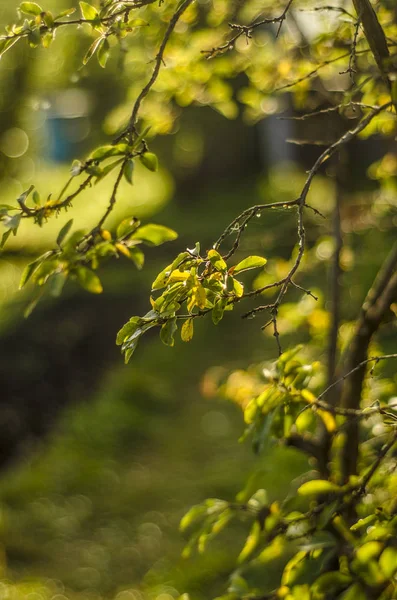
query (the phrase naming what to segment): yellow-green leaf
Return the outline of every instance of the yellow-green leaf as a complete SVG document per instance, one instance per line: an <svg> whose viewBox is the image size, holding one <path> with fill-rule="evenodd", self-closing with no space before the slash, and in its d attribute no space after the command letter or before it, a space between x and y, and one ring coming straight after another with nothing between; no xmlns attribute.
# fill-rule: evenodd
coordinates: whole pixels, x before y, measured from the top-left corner
<svg viewBox="0 0 397 600"><path fill-rule="evenodd" d="M193 320L192 318L188 318L183 324L181 328L181 337L182 341L187 342L191 341L193 334L194 329Z"/></svg>
<svg viewBox="0 0 397 600"><path fill-rule="evenodd" d="M100 44L99 44L97 52L97 58L99 63L102 68L105 68L110 52L110 46L108 40L105 38L101 38Z"/></svg>
<svg viewBox="0 0 397 600"><path fill-rule="evenodd" d="M167 320L161 328L160 333L160 338L162 342L166 345L173 346L174 344L174 334L177 329L176 317L172 318Z"/></svg>
<svg viewBox="0 0 397 600"><path fill-rule="evenodd" d="M43 12L43 10L37 3L33 2L22 2L19 7L19 10L27 14L34 15L36 16L41 14L39 13Z"/></svg>
<svg viewBox="0 0 397 600"><path fill-rule="evenodd" d="M58 234L56 242L59 247L62 243L70 231L71 228L73 224L73 219L70 219L61 229Z"/></svg>
<svg viewBox="0 0 397 600"><path fill-rule="evenodd" d="M176 239L178 235L175 231L167 227L161 225L153 224L148 224L139 228L133 235L133 239L138 239L148 244L153 246L157 246L162 244L168 241L172 241Z"/></svg>
<svg viewBox="0 0 397 600"><path fill-rule="evenodd" d="M145 152L139 157L142 164L149 170L153 172L157 171L158 169L158 161L157 157L154 153L150 152Z"/></svg>
<svg viewBox="0 0 397 600"><path fill-rule="evenodd" d="M248 270L255 268L259 268L264 266L267 262L266 258L258 256L250 256L240 262L230 270L234 274L236 274Z"/></svg>
<svg viewBox="0 0 397 600"><path fill-rule="evenodd" d="M92 293L98 294L102 292L103 288L99 278L94 272L87 268L82 266L77 268L76 273L77 279L79 283L83 288Z"/></svg>
<svg viewBox="0 0 397 600"><path fill-rule="evenodd" d="M81 12L83 19L88 20L95 20L98 16L98 12L95 7L88 3L83 1L80 1L79 5L80 5Z"/></svg>
<svg viewBox="0 0 397 600"><path fill-rule="evenodd" d="M342 489L337 485L329 481L325 480L318 479L316 480L308 481L301 485L298 489L298 493L302 496L307 496L318 495L328 493L341 493Z"/></svg>

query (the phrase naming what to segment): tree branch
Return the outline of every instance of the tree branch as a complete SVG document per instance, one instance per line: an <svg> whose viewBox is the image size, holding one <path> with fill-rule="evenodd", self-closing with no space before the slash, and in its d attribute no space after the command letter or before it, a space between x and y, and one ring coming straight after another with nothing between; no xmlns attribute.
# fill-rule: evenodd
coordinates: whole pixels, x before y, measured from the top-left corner
<svg viewBox="0 0 397 600"><path fill-rule="evenodd" d="M362 391L366 370L365 363L356 368L367 359L368 349L372 337L381 324L390 306L397 299L397 242L396 242L375 280L363 304L358 322L344 362L347 371L352 371L352 375L344 384L340 401L340 407L347 409L358 409L361 401ZM343 449L342 464L342 475L343 481L347 481L350 475L355 474L357 470L358 448L358 425L355 420L347 424L346 441Z"/></svg>

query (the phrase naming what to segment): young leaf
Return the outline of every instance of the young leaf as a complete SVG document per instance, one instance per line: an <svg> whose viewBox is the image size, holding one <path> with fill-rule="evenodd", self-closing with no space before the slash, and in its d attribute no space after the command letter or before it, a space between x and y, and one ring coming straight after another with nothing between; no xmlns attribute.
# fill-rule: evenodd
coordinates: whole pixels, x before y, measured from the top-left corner
<svg viewBox="0 0 397 600"><path fill-rule="evenodd" d="M129 148L127 144L118 144L116 145L106 145L98 148L91 153L90 159L100 161L112 156L123 155L127 153Z"/></svg>
<svg viewBox="0 0 397 600"><path fill-rule="evenodd" d="M75 13L76 12L76 8L70 8L65 10L64 10L58 14L55 18L56 20L59 19L63 17L68 17Z"/></svg>
<svg viewBox="0 0 397 600"><path fill-rule="evenodd" d="M168 241L172 241L176 239L178 235L175 231L167 227L161 225L153 224L148 224L141 227L133 234L132 238L141 240L146 243L153 246L157 246L162 244Z"/></svg>
<svg viewBox="0 0 397 600"><path fill-rule="evenodd" d="M76 271L77 280L83 288L92 293L98 294L102 292L103 288L99 278L95 273L86 267L79 266Z"/></svg>
<svg viewBox="0 0 397 600"><path fill-rule="evenodd" d="M231 272L235 274L248 270L255 268L263 267L267 263L267 259L263 257L257 256L249 256L236 265L237 266L232 267Z"/></svg>
<svg viewBox="0 0 397 600"><path fill-rule="evenodd" d="M128 336L132 335L138 328L141 321L141 317L132 317L119 331L116 338L116 345L122 345Z"/></svg>
<svg viewBox="0 0 397 600"><path fill-rule="evenodd" d="M135 217L129 217L122 220L118 226L116 232L117 238L123 238L131 234L136 231L140 224L139 220Z"/></svg>
<svg viewBox="0 0 397 600"><path fill-rule="evenodd" d="M302 496L307 496L318 495L326 493L340 493L344 490L337 485L331 482L326 480L321 480L319 479L306 482L299 487L298 492Z"/></svg>
<svg viewBox="0 0 397 600"><path fill-rule="evenodd" d="M128 183L133 184L133 183L134 161L131 159L126 162L126 163L124 167L124 176Z"/></svg>
<svg viewBox="0 0 397 600"><path fill-rule="evenodd" d="M83 1L80 1L79 3L83 19L88 20L88 21L95 20L98 16L98 12L95 7L88 3Z"/></svg>
<svg viewBox="0 0 397 600"><path fill-rule="evenodd" d="M22 2L19 7L19 10L24 13L27 14L36 16L41 14L39 13L43 12L43 10L37 3L33 2Z"/></svg>
<svg viewBox="0 0 397 600"><path fill-rule="evenodd" d="M10 229L3 233L0 244L0 248L3 248L9 237L13 231Z"/></svg>
<svg viewBox="0 0 397 600"><path fill-rule="evenodd" d="M157 171L158 169L158 161L157 156L153 153L149 152L145 152L139 157L142 164L149 170L153 172Z"/></svg>
<svg viewBox="0 0 397 600"><path fill-rule="evenodd" d="M70 219L61 229L58 234L56 241L57 245L61 247L62 243L70 231L71 228L73 224L73 219Z"/></svg>
<svg viewBox="0 0 397 600"><path fill-rule="evenodd" d="M212 249L208 252L208 253L207 257L215 269L219 270L220 271L224 271L227 269L227 265L223 258L222 257L216 250Z"/></svg>
<svg viewBox="0 0 397 600"><path fill-rule="evenodd" d="M28 264L24 269L22 273L19 285L19 289L22 289L26 284L29 280L33 274L46 257L46 255L44 255ZM47 254L48 255L52 253L51 252L45 254Z"/></svg>
<svg viewBox="0 0 397 600"><path fill-rule="evenodd" d="M192 318L188 318L183 324L181 328L181 337L182 341L187 342L191 341L191 340L193 336L193 329L194 327Z"/></svg>
<svg viewBox="0 0 397 600"><path fill-rule="evenodd" d="M84 65L87 64L99 47L101 43L103 38L97 38L90 46L87 51L83 58L83 61L82 61Z"/></svg>
<svg viewBox="0 0 397 600"><path fill-rule="evenodd" d="M100 43L98 47L97 54L97 58L99 63L102 68L105 68L110 52L110 46L108 40L105 38L101 38Z"/></svg>

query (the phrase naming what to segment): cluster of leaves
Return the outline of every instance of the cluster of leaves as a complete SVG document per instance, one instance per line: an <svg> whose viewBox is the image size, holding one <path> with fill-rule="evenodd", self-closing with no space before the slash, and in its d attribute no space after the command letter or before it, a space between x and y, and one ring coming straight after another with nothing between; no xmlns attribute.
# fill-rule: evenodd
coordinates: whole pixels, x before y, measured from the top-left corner
<svg viewBox="0 0 397 600"><path fill-rule="evenodd" d="M55 201L50 195L44 201L33 185L19 196L16 206L0 204L0 221L6 229L1 238L0 248L4 246L11 234L16 235L23 218L30 218L41 227L52 214L59 214L62 209L67 210L76 192L62 199L68 188L75 179L84 174L86 178L77 188L77 192L88 185L97 184L116 169L118 173L108 208L96 226L90 231L76 230L71 233L73 225L73 218L63 225L58 234L55 248L46 252L27 265L21 277L20 289L31 279L40 287L45 285L50 294L55 297L60 294L68 277L76 279L83 288L92 293L102 293L102 286L99 278L94 272L106 258L124 256L130 259L139 270L144 265L144 252L138 247L143 243L154 247L177 238L176 232L164 226L152 224L141 225L138 219L133 216L123 219L113 234L102 226L112 210L120 181L124 177L129 184L133 185L134 160L139 158L140 162L151 172L158 170L158 160L155 154L146 150L146 143L138 150L145 132L131 144L121 143L102 146L93 151L85 162L74 161L71 170L71 177ZM26 315L30 313L43 293L38 296L27 308Z"/></svg>
<svg viewBox="0 0 397 600"><path fill-rule="evenodd" d="M135 5L127 2L120 2L112 0L105 0L98 11L93 4L82 1L79 4L81 16L72 20L66 20L77 12L75 7L65 9L55 16L49 11L45 10L35 2L22 2L18 8L22 23L17 23L6 27L7 35L0 38L0 56L20 40L26 39L30 47L34 48L41 45L45 48L49 47L54 38L56 30L63 26L88 24L95 33L99 34L88 50L83 60L84 65L95 53L101 67L105 68L110 52L109 38L114 37L120 42L137 27L142 27L148 23L141 19L131 19L130 14L133 9L149 2L139 2Z"/></svg>
<svg viewBox="0 0 397 600"><path fill-rule="evenodd" d="M219 252L213 248L203 258L200 254L200 243L193 249L180 253L175 260L158 274L152 285L152 293L164 289L162 293L155 298L151 297L152 308L144 317L133 317L122 327L117 336L117 344L121 345L127 362L132 356L143 333L155 326L160 327L160 337L163 343L170 346L174 346L174 335L178 327L177 321L182 319L181 339L186 342L192 340L194 329L194 319L211 312L213 324L217 324L223 317L224 312L232 310L234 306L244 295L244 285L235 277L241 273L251 269L263 267L267 261L263 256L249 256L230 268ZM179 312L186 307L187 315Z"/></svg>
<svg viewBox="0 0 397 600"><path fill-rule="evenodd" d="M255 452L264 453L264 447L277 441L288 444L293 440L301 439L301 449L311 456L311 461L317 461L314 442L319 420L324 424L331 441L333 459L327 467L330 471L327 479L318 472L309 471L301 476L298 482L292 482L289 494L283 499L270 502L265 489L249 490L250 486L238 494L235 503L213 498L193 507L182 519L181 528L190 538L185 550L186 556L197 546L199 552L206 551L206 544L234 520L242 521L249 528L235 568L230 578L230 585L222 600L273 599L321 600L339 598L344 600L374 598L385 600L394 598L397 590L397 548L396 544L397 524L395 497L396 474L392 475L395 465L392 453L397 443L397 412L386 404L376 412L376 418L385 426L386 438L380 442L363 427L368 442L379 448L361 456L360 473L344 484L340 482L338 455L347 417L318 400L310 385L311 377L319 373L319 363L306 364L296 356L301 348L295 348L283 354L270 368L261 366L262 392L242 405L248 426L244 437L252 435ZM241 405L239 386L243 385L241 377L234 390L236 401ZM269 577L269 571L277 574L278 586L272 587L274 577ZM233 397L233 389L226 384L221 388Z"/></svg>

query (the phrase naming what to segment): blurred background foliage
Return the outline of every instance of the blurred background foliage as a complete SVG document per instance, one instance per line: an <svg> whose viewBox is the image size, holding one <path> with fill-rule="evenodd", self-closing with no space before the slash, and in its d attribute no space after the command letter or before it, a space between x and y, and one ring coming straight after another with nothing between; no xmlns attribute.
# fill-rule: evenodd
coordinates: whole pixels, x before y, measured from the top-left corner
<svg viewBox="0 0 397 600"><path fill-rule="evenodd" d="M315 56L293 62L294 43L282 38L277 54L267 32L248 45L240 38L235 61L225 54L210 64L201 58L193 68L191 59L220 41L227 28L230 3L218 1L207 13L208 30L198 26L190 38L183 35L187 24L198 17L192 7L181 21L158 85L144 106L143 118L149 119L155 134L172 134L154 141L162 169L149 177L138 170L135 187L123 186L114 221L132 213L145 221L152 218L179 231L177 242L148 252L146 268L138 273L123 258L102 270L105 294L94 298L70 283L60 299L45 302L26 322L21 316L32 292L16 292L23 266L52 243L68 214L52 220L43 229L28 223L0 255L0 340L1 356L0 459L2 467L0 486L1 598L51 600L115 598L119 600L173 600L186 589L198 600L223 590L224 579L240 550L241 533L238 526L207 555L180 559L183 543L177 524L187 508L207 497L234 497L250 472L258 472L272 498L282 497L307 465L293 449L275 448L255 459L246 447L234 443L244 429L237 407L213 396L217 381L228 371L274 358L275 350L270 332L261 333L259 321L224 320L215 328L205 320L198 322L194 341L188 348L179 343L171 351L148 334L130 366L124 367L114 343L115 332L130 316L145 310L150 284L163 263L198 240L206 249L241 208L258 202L289 199L300 190L306 168L319 149L285 144L284 137L330 138L356 115L341 115L307 124L277 120L275 113L291 114L310 100L306 78L291 95L269 96L269 90L310 73ZM162 9L144 8L151 26L144 45L133 33L130 52L115 49L104 72L95 61L80 66L92 35L83 28L59 30L50 51L19 45L2 57L0 65L0 158L1 202L11 202L34 181L43 194L62 187L73 158L83 157L95 145L106 141L125 119L150 67L162 23L171 13L167 2ZM345 157L345 170L337 181L335 163L313 185L310 202L329 217L337 194L342 194L344 247L341 257L344 281L342 343L347 341L358 308L394 236L397 223L397 159L387 118L378 118L376 127L385 135L353 143ZM317 359L323 358L330 308L327 296L327 275L333 250L330 221L309 215L308 249L302 271L305 283L319 298L318 302L296 290L280 311L279 330L287 342L311 340L310 353ZM270 262L252 283L258 287L288 271L295 220L275 211L252 225L243 242L240 253L263 252ZM336 50L327 43L334 34L349 42L352 26L328 15L312 23L304 35L319 36L315 50L323 60L332 60ZM82 225L91 226L108 202L107 181L89 189L72 211ZM12 22L18 2L13 0L0 7L0 23ZM384 352L393 351L394 324L380 338ZM381 383L386 394L396 389L397 377L392 371ZM46 7L55 12L72 5L59 0L46 0ZM325 79L331 88L340 66L326 68ZM257 13L254 1L246 6L246 19ZM363 102L373 102L370 88Z"/></svg>

